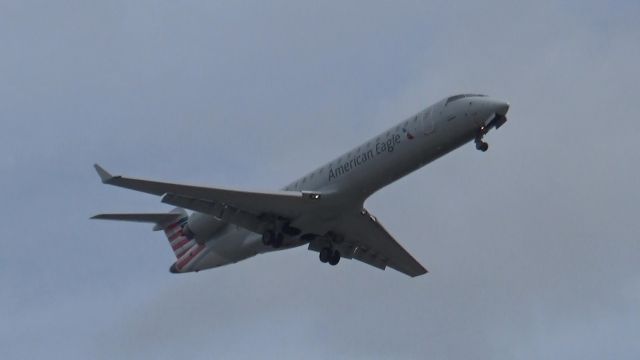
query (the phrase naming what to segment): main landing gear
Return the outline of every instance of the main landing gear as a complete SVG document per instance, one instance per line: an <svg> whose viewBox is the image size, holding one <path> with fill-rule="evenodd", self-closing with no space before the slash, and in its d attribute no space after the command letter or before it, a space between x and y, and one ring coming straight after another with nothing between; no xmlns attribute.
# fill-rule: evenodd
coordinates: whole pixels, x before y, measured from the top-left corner
<svg viewBox="0 0 640 360"><path fill-rule="evenodd" d="M284 238L284 234L280 232L277 233L272 230L268 230L263 234L262 239L263 244L267 246L271 246L276 249L281 247L283 243Z"/></svg>
<svg viewBox="0 0 640 360"><path fill-rule="evenodd" d="M489 144L484 141L483 140L484 135L488 132L488 130L485 126L481 127L479 132L475 139L475 141L476 149L485 152L489 149Z"/></svg>
<svg viewBox="0 0 640 360"><path fill-rule="evenodd" d="M319 254L319 258L322 263L328 263L333 266L337 265L339 263L341 256L340 252L329 247L326 247L321 250Z"/></svg>
<svg viewBox="0 0 640 360"><path fill-rule="evenodd" d="M276 221L270 229L265 231L262 236L262 241L265 246L271 246L276 249L280 248L284 244L284 240L285 236L292 237L298 236L301 232L301 230L295 227L290 226L289 222L281 221Z"/></svg>

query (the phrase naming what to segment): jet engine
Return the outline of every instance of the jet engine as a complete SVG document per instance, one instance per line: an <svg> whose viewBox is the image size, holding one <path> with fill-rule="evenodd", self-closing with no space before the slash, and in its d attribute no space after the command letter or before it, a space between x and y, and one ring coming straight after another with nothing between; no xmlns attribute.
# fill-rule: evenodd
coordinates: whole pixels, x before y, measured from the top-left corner
<svg viewBox="0 0 640 360"><path fill-rule="evenodd" d="M214 235L222 230L227 224L227 223L207 215L198 213L189 217L187 224L184 227L183 231L188 238L195 239L198 243L202 244L208 241Z"/></svg>

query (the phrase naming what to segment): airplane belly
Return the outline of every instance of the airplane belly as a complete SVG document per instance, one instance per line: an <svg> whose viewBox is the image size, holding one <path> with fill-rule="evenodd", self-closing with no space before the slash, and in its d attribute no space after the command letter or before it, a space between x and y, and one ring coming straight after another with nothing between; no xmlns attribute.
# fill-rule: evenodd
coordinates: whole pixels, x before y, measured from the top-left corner
<svg viewBox="0 0 640 360"><path fill-rule="evenodd" d="M211 249L194 265L190 271L197 271L221 266L233 263L235 261L230 261L230 260L222 256Z"/></svg>
<svg viewBox="0 0 640 360"><path fill-rule="evenodd" d="M202 256L200 260L195 263L190 271L197 271L235 263L254 256L259 252L253 242L247 241L252 238L254 234L243 230L230 232L207 242L207 248L206 253Z"/></svg>

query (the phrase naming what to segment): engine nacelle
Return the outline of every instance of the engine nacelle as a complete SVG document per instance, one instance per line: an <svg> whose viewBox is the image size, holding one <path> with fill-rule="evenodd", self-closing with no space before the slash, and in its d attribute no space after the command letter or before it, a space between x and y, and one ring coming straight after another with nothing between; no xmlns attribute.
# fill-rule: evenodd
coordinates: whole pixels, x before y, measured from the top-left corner
<svg viewBox="0 0 640 360"><path fill-rule="evenodd" d="M198 243L202 244L208 241L214 235L228 224L215 218L201 213L197 213L190 216L183 230L188 237L195 239Z"/></svg>

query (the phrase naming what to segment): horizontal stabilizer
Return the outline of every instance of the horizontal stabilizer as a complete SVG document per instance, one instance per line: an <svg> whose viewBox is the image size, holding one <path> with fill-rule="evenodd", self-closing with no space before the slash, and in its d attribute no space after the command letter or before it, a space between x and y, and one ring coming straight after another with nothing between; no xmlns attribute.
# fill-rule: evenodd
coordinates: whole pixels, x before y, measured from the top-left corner
<svg viewBox="0 0 640 360"><path fill-rule="evenodd" d="M178 213L111 213L107 214L101 214L91 217L91 219L111 220L126 221L148 223L152 223L158 225L168 224L178 220L185 215L184 214Z"/></svg>
<svg viewBox="0 0 640 360"><path fill-rule="evenodd" d="M183 215L174 213L111 213L107 214L99 214L90 218L93 219L114 220L127 221L138 222L151 223L161 223L168 222L172 220L180 218Z"/></svg>

